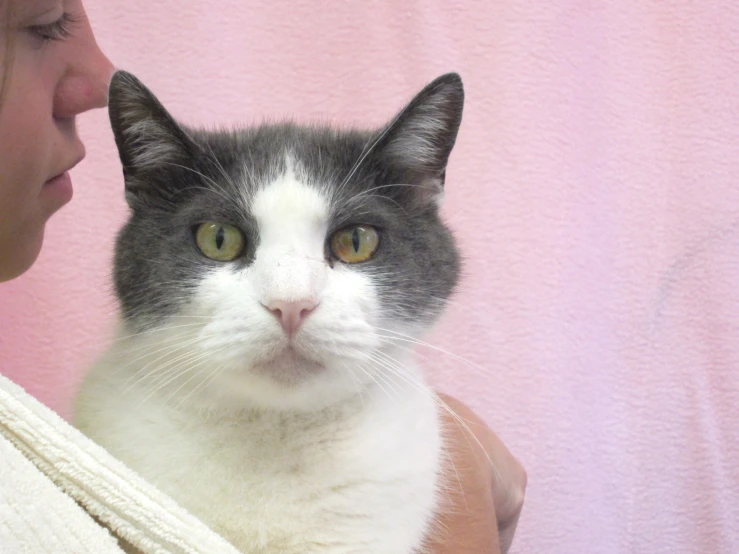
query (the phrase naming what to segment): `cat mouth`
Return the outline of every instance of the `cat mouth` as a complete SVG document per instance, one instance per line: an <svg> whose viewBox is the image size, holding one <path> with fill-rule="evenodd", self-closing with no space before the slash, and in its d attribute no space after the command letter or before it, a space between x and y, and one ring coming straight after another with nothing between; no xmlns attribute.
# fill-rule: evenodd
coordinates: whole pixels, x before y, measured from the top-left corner
<svg viewBox="0 0 739 554"><path fill-rule="evenodd" d="M325 370L325 365L315 360L309 358L299 352L291 345L285 348L282 352L271 358L255 362L252 368L255 372L268 376L280 382L288 384L297 382L321 372Z"/></svg>

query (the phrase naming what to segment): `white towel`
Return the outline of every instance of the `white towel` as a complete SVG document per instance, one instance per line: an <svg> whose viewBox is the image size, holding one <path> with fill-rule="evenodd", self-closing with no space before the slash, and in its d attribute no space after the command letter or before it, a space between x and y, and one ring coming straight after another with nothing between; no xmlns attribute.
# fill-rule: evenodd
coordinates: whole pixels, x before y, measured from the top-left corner
<svg viewBox="0 0 739 554"><path fill-rule="evenodd" d="M124 552L194 554L237 554L235 548L167 496L86 437L55 413L32 397L21 388L0 375L0 553L104 554Z"/></svg>

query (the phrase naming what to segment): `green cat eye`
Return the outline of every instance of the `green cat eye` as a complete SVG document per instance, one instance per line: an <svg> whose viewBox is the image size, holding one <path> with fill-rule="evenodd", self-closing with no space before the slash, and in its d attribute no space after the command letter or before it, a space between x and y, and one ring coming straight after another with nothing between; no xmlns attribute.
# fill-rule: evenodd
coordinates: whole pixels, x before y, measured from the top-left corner
<svg viewBox="0 0 739 554"><path fill-rule="evenodd" d="M233 260L239 256L244 250L245 242L244 236L240 230L233 226L216 222L207 222L198 226L195 235L197 246L204 255L212 260L225 262Z"/></svg>
<svg viewBox="0 0 739 554"><path fill-rule="evenodd" d="M375 228L365 225L358 225L342 229L333 234L330 244L331 250L335 257L346 263L359 263L370 259L375 253L379 245L379 233Z"/></svg>

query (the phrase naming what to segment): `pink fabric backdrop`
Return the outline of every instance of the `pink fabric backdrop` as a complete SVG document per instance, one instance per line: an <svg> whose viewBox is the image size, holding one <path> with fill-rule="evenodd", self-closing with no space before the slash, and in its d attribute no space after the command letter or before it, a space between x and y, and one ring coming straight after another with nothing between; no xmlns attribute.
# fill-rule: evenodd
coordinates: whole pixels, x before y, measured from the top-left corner
<svg viewBox="0 0 739 554"><path fill-rule="evenodd" d="M465 399L492 424L529 469L530 484L515 553L666 554L739 552L739 16L739 3L695 0L594 2L570 0L355 2L270 1L88 0L87 6L103 47L118 65L139 74L178 116L191 123L228 123L287 115L374 124L382 122L427 81L448 69L461 72L467 89L465 118L448 176L446 214L467 257L465 282L432 342L485 369L434 353L429 368L439 386ZM19 280L0 286L0 358L3 372L63 414L82 370L105 345L115 305L109 285L112 239L125 214L119 165L103 110L81 122L90 157L75 173L76 200L48 226L46 246L36 267Z"/></svg>

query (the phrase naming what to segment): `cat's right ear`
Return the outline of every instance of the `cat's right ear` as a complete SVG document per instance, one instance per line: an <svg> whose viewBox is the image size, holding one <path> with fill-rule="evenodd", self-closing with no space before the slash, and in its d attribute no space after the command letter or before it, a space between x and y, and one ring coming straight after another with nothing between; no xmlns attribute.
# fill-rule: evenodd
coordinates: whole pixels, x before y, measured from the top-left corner
<svg viewBox="0 0 739 554"><path fill-rule="evenodd" d="M165 177L173 173L173 169L185 167L197 152L197 146L166 110L150 90L133 75L124 71L117 71L112 78L110 86L108 111L126 182L126 199L132 207L138 200L147 203L154 198L168 198L175 192L172 180Z"/></svg>

